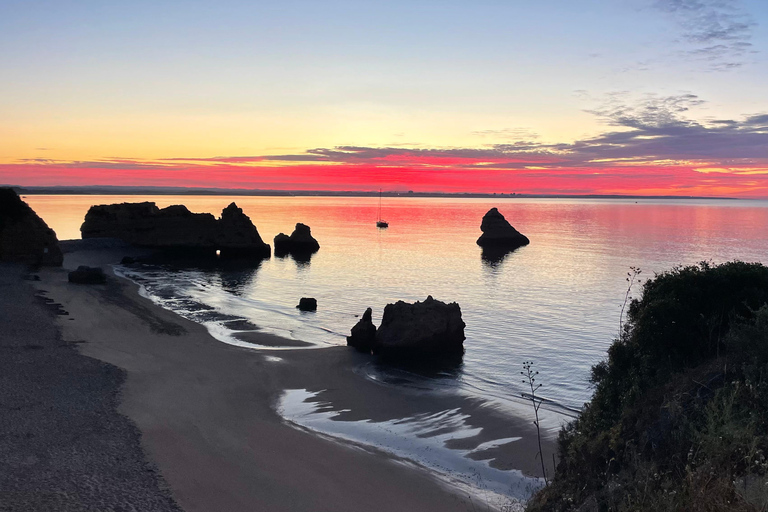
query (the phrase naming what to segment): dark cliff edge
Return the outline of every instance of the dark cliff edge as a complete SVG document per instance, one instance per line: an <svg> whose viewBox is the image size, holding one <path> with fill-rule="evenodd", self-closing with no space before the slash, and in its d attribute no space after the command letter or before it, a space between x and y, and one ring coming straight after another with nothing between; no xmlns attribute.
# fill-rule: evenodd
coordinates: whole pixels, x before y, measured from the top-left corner
<svg viewBox="0 0 768 512"><path fill-rule="evenodd" d="M60 249L55 232L10 188L0 188L0 261L22 263L34 265L61 266L63 261L63 255Z"/></svg>
<svg viewBox="0 0 768 512"><path fill-rule="evenodd" d="M565 427L559 435L559 462L553 480L528 503L528 511L713 511L717 510L756 511L768 509L768 289L768 268L758 263L731 262L719 265L703 264L675 268L644 282L642 299L631 301L622 334L609 348L607 359L593 367L591 378L596 391L579 418Z"/></svg>

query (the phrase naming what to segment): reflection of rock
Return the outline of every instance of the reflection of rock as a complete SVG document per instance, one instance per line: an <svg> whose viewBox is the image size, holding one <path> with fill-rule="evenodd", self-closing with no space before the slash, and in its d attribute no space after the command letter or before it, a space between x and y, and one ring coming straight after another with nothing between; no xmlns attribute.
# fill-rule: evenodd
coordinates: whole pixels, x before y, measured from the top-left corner
<svg viewBox="0 0 768 512"><path fill-rule="evenodd" d="M429 296L425 301L412 304L400 301L394 304L389 304L385 307L381 324L376 333L373 351L383 355L406 356L447 356L463 354L464 328L466 324L462 321L460 308L457 303L446 304Z"/></svg>
<svg viewBox="0 0 768 512"><path fill-rule="evenodd" d="M68 273L68 282L79 284L102 284L106 283L106 276L101 267L97 267L79 266L77 270Z"/></svg>
<svg viewBox="0 0 768 512"><path fill-rule="evenodd" d="M509 223L500 212L496 208L492 208L484 215L481 225L481 231L484 233L477 239L477 244L486 249L514 249L530 243L529 239L524 235L520 233L513 227Z"/></svg>
<svg viewBox="0 0 768 512"><path fill-rule="evenodd" d="M361 319L351 330L351 335L347 337L347 345L355 348L361 351L367 352L371 351L375 342L376 328L372 321L372 308L367 308Z"/></svg>
<svg viewBox="0 0 768 512"><path fill-rule="evenodd" d="M223 210L221 218L217 220L213 215L206 213L192 213L184 205L175 205L160 209L152 202L91 206L81 227L82 238L110 237L116 238L138 246L165 249L183 249L211 255L220 250L220 255L225 258L249 257L256 258L268 258L271 252L269 245L263 242L256 228L248 217L234 202Z"/></svg>
<svg viewBox="0 0 768 512"><path fill-rule="evenodd" d="M302 311L317 311L317 299L313 298L302 297L299 302L299 304L295 307Z"/></svg>
<svg viewBox="0 0 768 512"><path fill-rule="evenodd" d="M274 238L275 256L282 256L291 254L295 257L297 256L308 261L310 255L319 250L320 246L316 239L312 237L310 227L301 223L297 223L293 232L290 236L280 233Z"/></svg>
<svg viewBox="0 0 768 512"><path fill-rule="evenodd" d="M10 188L0 188L0 261L8 261L39 265L61 266L63 258L55 232Z"/></svg>

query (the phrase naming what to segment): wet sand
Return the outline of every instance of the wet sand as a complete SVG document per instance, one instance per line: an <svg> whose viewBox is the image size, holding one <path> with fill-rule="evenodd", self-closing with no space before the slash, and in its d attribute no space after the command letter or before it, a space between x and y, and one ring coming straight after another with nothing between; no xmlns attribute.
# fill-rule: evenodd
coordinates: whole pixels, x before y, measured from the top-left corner
<svg viewBox="0 0 768 512"><path fill-rule="evenodd" d="M112 275L107 264L119 261L125 250L107 250L78 250L65 254L65 269L45 269L35 285L69 312L69 317L58 320L64 342L77 342L81 353L124 369L127 374L119 410L136 424L142 433L142 446L160 471L178 504L186 511L321 510L336 511L445 510L485 510L487 505L438 479L424 469L383 452L354 443L345 443L292 426L281 419L274 408L285 389L304 389L316 392L336 410L344 410L345 419L391 420L425 412L458 409L469 414L469 422L484 427L477 439L456 442L479 444L490 438L521 436L521 441L500 447L486 455L498 468L517 468L537 476L535 432L528 417L511 417L481 401L451 394L428 393L379 384L359 375L359 369L369 358L344 347L302 350L256 350L227 345L212 338L203 326L184 319L138 295L138 285ZM84 264L103 266L111 274L107 285L80 286L67 283L66 270ZM249 334L257 344L275 344L275 337L266 333L263 342L258 341L259 331ZM548 442L545 457L551 457L552 444Z"/></svg>

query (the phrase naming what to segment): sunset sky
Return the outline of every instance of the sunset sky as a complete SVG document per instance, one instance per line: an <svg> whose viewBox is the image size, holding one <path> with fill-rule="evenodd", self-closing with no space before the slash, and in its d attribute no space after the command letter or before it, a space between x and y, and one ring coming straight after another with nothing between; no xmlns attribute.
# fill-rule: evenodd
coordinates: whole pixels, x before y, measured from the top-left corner
<svg viewBox="0 0 768 512"><path fill-rule="evenodd" d="M520 0L192 1L139 0L130 2L5 0L0 5L0 183L16 185L108 185L327 190L401 190L459 192L679 195L768 197L768 0Z"/></svg>

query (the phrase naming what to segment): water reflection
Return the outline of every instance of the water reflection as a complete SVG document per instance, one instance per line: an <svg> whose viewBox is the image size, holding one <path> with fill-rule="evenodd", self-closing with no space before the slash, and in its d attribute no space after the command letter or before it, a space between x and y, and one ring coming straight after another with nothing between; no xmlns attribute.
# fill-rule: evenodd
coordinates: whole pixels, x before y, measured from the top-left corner
<svg viewBox="0 0 768 512"><path fill-rule="evenodd" d="M500 267L507 257L519 249L521 247L510 248L489 248L487 247L482 249L481 259L485 266L494 269Z"/></svg>

